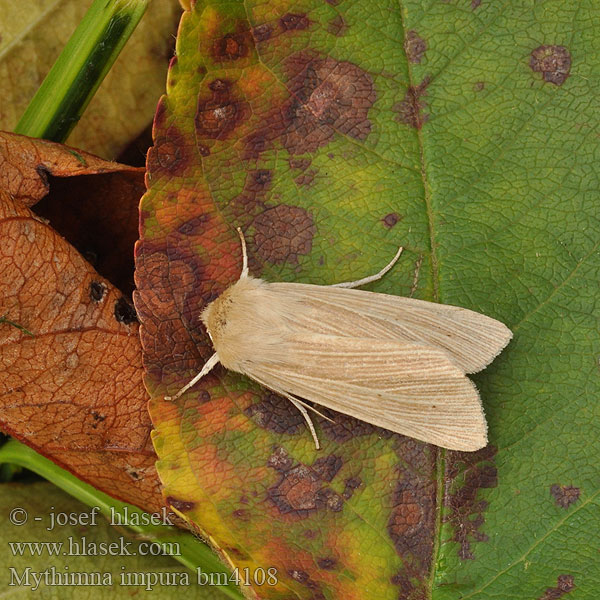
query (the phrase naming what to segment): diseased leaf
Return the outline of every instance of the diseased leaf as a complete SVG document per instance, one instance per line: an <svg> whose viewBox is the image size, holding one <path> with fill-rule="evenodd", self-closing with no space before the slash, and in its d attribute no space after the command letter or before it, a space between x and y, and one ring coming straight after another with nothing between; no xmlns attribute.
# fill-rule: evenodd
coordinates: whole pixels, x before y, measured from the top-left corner
<svg viewBox="0 0 600 600"><path fill-rule="evenodd" d="M0 190L0 312L6 319L0 323L0 361L2 376L0 383L0 429L14 436L101 490L152 512L163 506L154 465L155 457L149 437L150 427L143 384L136 313L130 303L110 281L100 276L82 256L52 228L46 219L32 212L19 198L31 204L47 191L49 173L62 177L84 173L88 188L96 187L109 197L135 208L140 192L142 174L139 170L103 161L58 145L2 133L0 150L4 184ZM86 195L74 185L71 194L82 194L61 204L62 212L46 199L43 213L63 225L66 233L75 228L76 219L67 212L89 206L92 198L106 211L113 205L87 189ZM93 172L108 173L113 183L104 185L93 179ZM103 230L118 249L117 230ZM85 227L85 238L94 239L93 227ZM102 263L112 277L111 263L103 258ZM120 223L122 230L127 230L128 223Z"/></svg>
<svg viewBox="0 0 600 600"><path fill-rule="evenodd" d="M137 302L159 469L168 503L209 537L224 558L240 568L277 568L279 584L244 590L262 598L540 598L576 590L581 598L594 598L600 575L590 536L599 517L597 452L599 223L596 173L598 48L591 31L600 22L600 9L588 1L575 6L551 0L539 6L475 2L313 2L198 2L183 15L176 55L155 120L154 145L148 157L148 191L141 204L141 238L136 251ZM358 278L379 271L401 243L407 250L399 264L371 289L464 306L500 319L515 331L515 340L493 365L475 377L489 420L491 445L476 453L445 452L336 414L334 424L315 418L324 449L317 453L300 416L288 402L219 367L176 403L164 402L197 372L213 351L199 318L202 308L239 277L242 259L235 226L247 233L251 273L266 279L324 284Z"/></svg>

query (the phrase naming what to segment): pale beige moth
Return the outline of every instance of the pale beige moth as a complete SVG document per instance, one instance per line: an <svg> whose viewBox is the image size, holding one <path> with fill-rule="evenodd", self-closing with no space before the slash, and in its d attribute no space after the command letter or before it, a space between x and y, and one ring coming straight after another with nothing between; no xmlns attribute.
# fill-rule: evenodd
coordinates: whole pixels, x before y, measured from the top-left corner
<svg viewBox="0 0 600 600"><path fill-rule="evenodd" d="M204 309L201 316L215 350L200 372L170 400L178 398L219 363L228 369L246 375L263 386L289 399L305 417L318 449L319 441L307 408L321 414L305 400L392 431L453 450L474 451L487 445L487 425L478 391L466 374L476 373L486 367L511 340L511 331L499 321L468 309L410 298L353 289L382 278L393 266L402 252L401 247L390 263L377 274L355 281L326 286L297 283L270 283L249 275L246 247L242 232L238 229L242 244L243 264L240 278Z"/></svg>

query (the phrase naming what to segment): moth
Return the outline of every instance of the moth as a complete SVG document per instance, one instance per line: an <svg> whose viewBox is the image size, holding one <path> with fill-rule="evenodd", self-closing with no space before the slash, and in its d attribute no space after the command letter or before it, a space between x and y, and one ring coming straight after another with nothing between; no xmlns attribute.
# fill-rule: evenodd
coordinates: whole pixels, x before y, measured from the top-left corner
<svg viewBox="0 0 600 600"><path fill-rule="evenodd" d="M204 309L200 316L216 350L199 373L170 400L178 398L219 363L228 369L243 374L289 400L303 414L318 450L319 441L307 408L329 419L304 401L309 401L392 431L453 450L474 451L487 445L487 425L478 391L466 374L475 373L486 367L510 341L512 333L502 322L461 307L354 289L382 278L394 265L402 253L402 246L391 261L378 273L358 280L326 286L298 283L270 283L249 275L246 245L242 231L238 228L241 241L243 263L240 278Z"/></svg>

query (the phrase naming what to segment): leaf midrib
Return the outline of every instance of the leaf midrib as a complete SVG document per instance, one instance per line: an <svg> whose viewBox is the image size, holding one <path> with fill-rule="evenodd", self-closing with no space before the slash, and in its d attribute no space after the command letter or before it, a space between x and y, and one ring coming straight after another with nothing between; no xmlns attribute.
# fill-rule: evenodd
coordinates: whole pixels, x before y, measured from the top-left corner
<svg viewBox="0 0 600 600"><path fill-rule="evenodd" d="M425 208L430 246L431 273L433 289L432 300L440 303L439 276L439 266L436 248L434 220L430 189L428 185L424 147L423 128L415 128L419 152L419 158L421 178L423 189L423 200ZM432 594L436 575L435 570L441 545L440 541L442 521L442 503L444 491L444 478L446 451L440 447L437 451L435 472L436 488L435 521L433 535L433 544L429 580L427 588L428 598L432 598ZM406 68L408 84L412 89L416 88L410 61L403 42L403 48L406 59ZM402 29L401 36L402 41L406 39L406 29L402 1L399 0L400 21Z"/></svg>

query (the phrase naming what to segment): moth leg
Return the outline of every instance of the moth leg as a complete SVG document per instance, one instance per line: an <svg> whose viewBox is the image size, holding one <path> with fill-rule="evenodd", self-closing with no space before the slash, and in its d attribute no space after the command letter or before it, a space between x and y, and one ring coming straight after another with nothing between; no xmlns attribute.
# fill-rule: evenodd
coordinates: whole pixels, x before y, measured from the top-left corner
<svg viewBox="0 0 600 600"><path fill-rule="evenodd" d="M278 393L290 400L303 416L308 426L312 436L315 443L316 449L319 450L320 446L318 438L315 430L314 425L306 409L303 405L303 403L293 396L284 392L279 391Z"/></svg>
<svg viewBox="0 0 600 600"><path fill-rule="evenodd" d="M376 281L380 279L392 268L399 258L403 250L403 247L399 247L398 251L394 257L382 270L375 274L355 281L345 282L330 285L330 287L351 288L357 287Z"/></svg>
<svg viewBox="0 0 600 600"><path fill-rule="evenodd" d="M164 399L168 401L172 401L176 400L190 388L196 384L200 379L210 372L215 365L218 364L219 360L217 353L214 353L205 364L199 373L187 384L182 388L173 396L165 396Z"/></svg>
<svg viewBox="0 0 600 600"><path fill-rule="evenodd" d="M248 261L246 244L244 234L239 226L237 229L241 242L243 262L240 278L248 277Z"/></svg>
<svg viewBox="0 0 600 600"><path fill-rule="evenodd" d="M293 398L298 402L298 403L302 405L307 409L313 412L321 417L326 420L332 423L335 423L335 420L328 417L312 406L306 403L300 399L296 397ZM280 393L281 395L281 392L277 392Z"/></svg>

